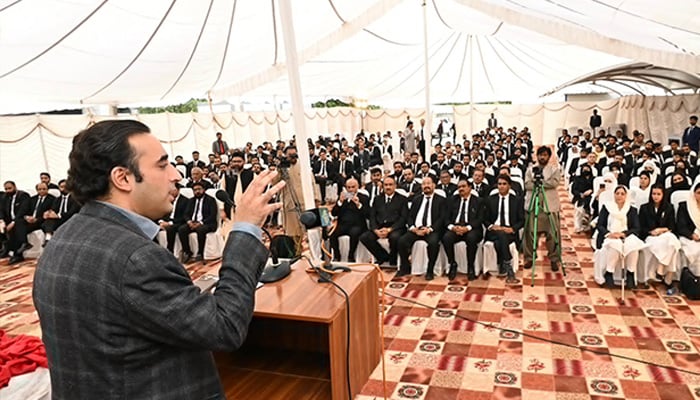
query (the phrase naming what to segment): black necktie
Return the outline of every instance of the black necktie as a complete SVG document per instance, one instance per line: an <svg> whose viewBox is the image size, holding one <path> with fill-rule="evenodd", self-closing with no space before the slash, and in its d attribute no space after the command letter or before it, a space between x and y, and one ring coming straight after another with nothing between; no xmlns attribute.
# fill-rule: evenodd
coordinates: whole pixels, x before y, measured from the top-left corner
<svg viewBox="0 0 700 400"><path fill-rule="evenodd" d="M67 201L68 197L67 195L63 195L62 198L61 206L60 207L60 211L61 213L65 213L67 210Z"/></svg>
<svg viewBox="0 0 700 400"><path fill-rule="evenodd" d="M500 217L499 225L502 226L506 226L505 219L505 197L501 196L500 207L500 214L499 219Z"/></svg>
<svg viewBox="0 0 700 400"><path fill-rule="evenodd" d="M34 215L32 215L36 218L38 211L40 208L43 201L43 197L39 197L34 211Z"/></svg>
<svg viewBox="0 0 700 400"><path fill-rule="evenodd" d="M423 228L428 226L428 217L430 210L430 206L431 198L427 197L423 211L423 215L422 224Z"/></svg>
<svg viewBox="0 0 700 400"><path fill-rule="evenodd" d="M458 223L461 225L466 225L467 202L464 198L463 198L462 203L460 209L460 214Z"/></svg>
<svg viewBox="0 0 700 400"><path fill-rule="evenodd" d="M322 161L321 168L321 174L322 176L326 176L326 168L325 161Z"/></svg>

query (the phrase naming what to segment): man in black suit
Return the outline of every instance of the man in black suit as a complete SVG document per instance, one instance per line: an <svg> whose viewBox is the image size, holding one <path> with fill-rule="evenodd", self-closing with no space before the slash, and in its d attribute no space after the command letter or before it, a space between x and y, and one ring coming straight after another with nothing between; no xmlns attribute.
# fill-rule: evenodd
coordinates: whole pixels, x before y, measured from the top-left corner
<svg viewBox="0 0 700 400"><path fill-rule="evenodd" d="M364 187L368 194L369 198L369 204L371 205L376 197L382 194L383 189L382 178L382 172L380 168L372 168L370 171L370 181Z"/></svg>
<svg viewBox="0 0 700 400"><path fill-rule="evenodd" d="M447 231L443 237L442 242L448 259L449 267L448 276L450 280L454 280L457 272L457 265L455 259L454 245L458 242L465 241L467 246L468 276L469 281L476 279L475 268L474 264L478 244L483 239L483 226L485 211L485 201L476 196L471 195L472 190L470 181L463 179L458 182L459 196L453 196L448 199L447 224Z"/></svg>
<svg viewBox="0 0 700 400"><path fill-rule="evenodd" d="M198 252L194 262L203 261L203 254L205 246L207 233L214 232L217 228L217 215L218 209L216 201L214 198L205 194L205 188L201 183L197 182L192 186L194 197L190 199L186 212L187 223L182 224L178 230L178 234L182 246L183 256L183 264L186 264L192 260L192 253L189 242L189 233L196 232L198 240Z"/></svg>
<svg viewBox="0 0 700 400"><path fill-rule="evenodd" d="M416 182L415 177L413 171L409 168L405 168L403 171L403 182L400 187L407 192L407 197L410 202L414 197L417 194L422 190L420 183Z"/></svg>
<svg viewBox="0 0 700 400"><path fill-rule="evenodd" d="M354 169L352 161L348 159L345 151L341 151L339 154L339 159L334 162L333 169L335 173L334 179L338 188L341 188L345 186L345 181L350 177L354 176Z"/></svg>
<svg viewBox="0 0 700 400"><path fill-rule="evenodd" d="M436 188L443 190L447 198L451 197L457 189L457 185L451 182L451 176L448 170L442 170L440 174L440 179L439 183Z"/></svg>
<svg viewBox="0 0 700 400"><path fill-rule="evenodd" d="M232 200L237 204L240 202L240 198L242 194L248 187L253 180L255 175L251 168L246 168L243 152L236 151L232 153L230 162L229 173L230 178L226 183L226 190ZM231 216L230 207L224 207L227 216ZM240 181L241 185L238 184Z"/></svg>
<svg viewBox="0 0 700 400"><path fill-rule="evenodd" d="M522 197L518 197L509 193L511 186L511 180L509 176L505 175L498 175L497 182L498 193L491 196L487 199L487 204L488 218L486 222L487 227L486 240L493 242L496 250L499 266L499 275L507 275L507 282L511 282L515 279L512 256L509 248L510 244L518 240L518 230L524 226L524 206Z"/></svg>
<svg viewBox="0 0 700 400"><path fill-rule="evenodd" d="M180 194L181 185L176 184L176 195L171 213L159 220L158 223L161 230L165 231L166 235L167 244L166 246L169 251L174 253L174 245L176 236L180 227L186 223L189 200Z"/></svg>
<svg viewBox="0 0 700 400"><path fill-rule="evenodd" d="M450 172L450 175L452 179L456 179L458 181L462 179L468 179L468 175L467 174L462 171L464 171L464 167L462 163L460 162L456 162Z"/></svg>
<svg viewBox="0 0 700 400"><path fill-rule="evenodd" d="M696 153L700 152L700 127L697 126L698 116L692 115L689 119L689 126L683 131L682 138L682 143L688 145L690 149L696 152Z"/></svg>
<svg viewBox="0 0 700 400"><path fill-rule="evenodd" d="M422 194L414 197L407 219L408 231L399 240L399 252L401 259L401 265L397 277L405 276L411 273L411 266L409 259L413 245L418 240L427 241L429 260L425 280L434 280L434 268L439 252L440 241L444 227L445 211L445 199L434 193L435 183L431 175L422 180Z"/></svg>
<svg viewBox="0 0 700 400"><path fill-rule="evenodd" d="M51 177L49 173L47 172L43 172L41 173L40 174L40 182L44 183L47 185L48 189L56 189L60 188L56 184L51 182Z"/></svg>
<svg viewBox="0 0 700 400"><path fill-rule="evenodd" d="M328 181L330 177L334 175L333 166L331 161L327 159L327 154L325 150L321 150L319 154L319 158L313 165L312 171L313 171L315 181L319 186L321 197L322 204L326 202L326 186Z"/></svg>
<svg viewBox="0 0 700 400"><path fill-rule="evenodd" d="M391 175L384 178L383 185L384 193L376 198L370 209L369 226L369 230L364 233L360 236L360 241L373 255L378 265L388 262L391 265L397 265L398 243L401 236L405 233L406 227L406 220L408 212L407 199L403 196L395 193L397 184L395 178ZM390 249L389 253L376 241L382 238L387 238L389 241Z"/></svg>
<svg viewBox="0 0 700 400"><path fill-rule="evenodd" d="M369 142L369 146L368 150L369 154L369 164L370 168L374 166L382 165L383 161L382 160L382 148L376 145L372 142Z"/></svg>
<svg viewBox="0 0 700 400"><path fill-rule="evenodd" d="M55 200L54 196L48 194L48 184L41 182L35 186L37 194L31 197L30 204L30 213L24 216L23 220L18 220L16 225L17 233L20 236L24 237L28 234L36 230L41 229L44 222L44 216L46 212L50 210ZM31 245L27 243L26 247L31 249Z"/></svg>
<svg viewBox="0 0 700 400"><path fill-rule="evenodd" d="M487 181L485 181L485 175L483 170L479 169L475 169L473 173L472 184L473 182L472 188L478 195L480 198L484 199L488 197L490 192L491 188Z"/></svg>
<svg viewBox="0 0 700 400"><path fill-rule="evenodd" d="M348 262L355 262L355 252L357 248L361 234L367 230L367 225L366 220L369 215L369 198L363 194L358 193L359 188L359 184L356 179L352 178L346 181L345 190L340 194L339 199L331 211L332 215L337 216L337 225L330 237L330 241L334 256L334 261L340 261L339 237L346 235L350 237L350 245L348 257Z"/></svg>
<svg viewBox="0 0 700 400"><path fill-rule="evenodd" d="M589 125L591 128L593 132L595 132L597 128L601 126L602 124L602 119L600 115L598 115L597 109L594 109L592 114L589 120Z"/></svg>
<svg viewBox="0 0 700 400"><path fill-rule="evenodd" d="M43 214L44 221L42 225L42 229L46 235L44 245L44 247L51 238L54 232L74 215L80 211L80 205L67 190L66 181L65 179L58 182L60 194L53 202L52 207Z"/></svg>
<svg viewBox="0 0 700 400"><path fill-rule="evenodd" d="M27 241L25 230L21 227L24 217L31 214L30 203L30 196L25 192L17 190L15 183L11 181L4 182L5 198L3 216L3 220L7 237L7 241L3 254L0 254L0 258L6 257L11 250L13 254L9 261L10 266L24 260L22 253L29 248Z"/></svg>
<svg viewBox="0 0 700 400"><path fill-rule="evenodd" d="M205 167L206 163L203 161L199 159L199 152L197 151L193 151L192 154L193 161L191 161L187 164L186 175L187 178L191 178L191 173L192 169L196 167L200 168L200 169Z"/></svg>

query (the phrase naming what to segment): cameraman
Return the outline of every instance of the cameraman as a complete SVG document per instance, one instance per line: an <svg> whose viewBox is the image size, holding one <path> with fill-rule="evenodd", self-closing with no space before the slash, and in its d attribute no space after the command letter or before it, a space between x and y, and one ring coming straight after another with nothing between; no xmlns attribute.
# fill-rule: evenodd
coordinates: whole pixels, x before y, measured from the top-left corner
<svg viewBox="0 0 700 400"><path fill-rule="evenodd" d="M529 208L534 188L541 183L543 187L546 200L554 227L550 227L550 220L545 211L545 199L540 197L539 213L537 223L537 238L541 233L546 235L547 256L550 261L551 269L554 273L560 268L555 239L561 240L559 212L560 204L557 190L560 182L561 172L557 163L549 164L552 151L548 146L541 146L537 151L537 163L526 170L525 181L526 199L525 203ZM533 252L533 231L534 225L533 210L527 209L523 246L524 258L524 269L532 268ZM552 236L552 230L557 234L556 238Z"/></svg>

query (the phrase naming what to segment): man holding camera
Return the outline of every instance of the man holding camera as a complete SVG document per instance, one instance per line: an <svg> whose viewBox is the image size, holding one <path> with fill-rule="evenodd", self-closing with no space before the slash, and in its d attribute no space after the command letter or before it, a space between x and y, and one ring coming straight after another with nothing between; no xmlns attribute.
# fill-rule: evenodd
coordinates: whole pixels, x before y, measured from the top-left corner
<svg viewBox="0 0 700 400"><path fill-rule="evenodd" d="M540 196L539 212L537 222L537 238L541 234L545 234L549 260L553 272L559 271L560 261L557 253L556 242L561 240L559 215L560 205L557 190L560 182L561 172L557 163L549 164L552 150L546 146L541 146L537 151L537 164L527 169L525 177L526 203L530 207L533 192L536 186L542 185L544 196ZM524 269L532 268L532 259L537 256L533 252L534 209L527 209L523 246L524 258ZM545 211L545 201L548 207L549 215ZM550 227L550 215L552 221L555 226ZM553 231L557 238L552 235Z"/></svg>

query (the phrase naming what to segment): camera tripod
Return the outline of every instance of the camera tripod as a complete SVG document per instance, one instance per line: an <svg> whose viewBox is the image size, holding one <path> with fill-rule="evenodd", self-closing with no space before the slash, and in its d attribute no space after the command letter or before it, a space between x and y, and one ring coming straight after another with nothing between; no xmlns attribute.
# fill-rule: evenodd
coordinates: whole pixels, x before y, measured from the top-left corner
<svg viewBox="0 0 700 400"><path fill-rule="evenodd" d="M535 273L535 265L537 256L538 240L539 236L538 227L538 218L540 213L544 212L548 217L550 233L554 241L557 254L557 260L561 265L563 275L566 276L566 271L562 260L561 249L561 241L559 235L555 228L554 219L549 209L542 180L539 177L535 179L533 191L528 208L528 218L525 225L525 233L527 233L531 219L533 226L532 238L533 242L532 259L532 277L531 286L534 287Z"/></svg>

